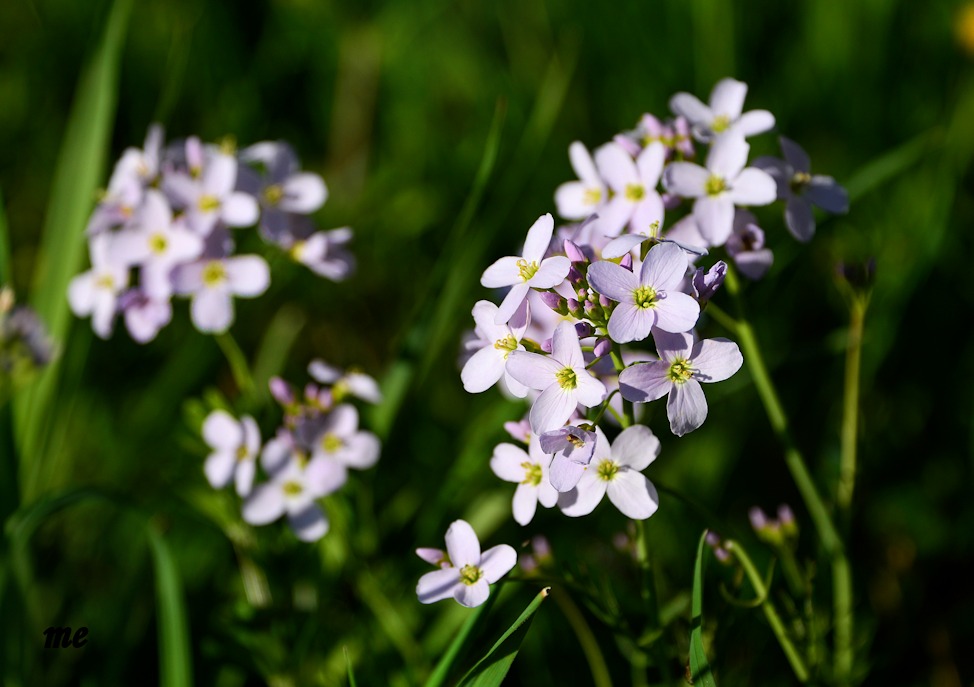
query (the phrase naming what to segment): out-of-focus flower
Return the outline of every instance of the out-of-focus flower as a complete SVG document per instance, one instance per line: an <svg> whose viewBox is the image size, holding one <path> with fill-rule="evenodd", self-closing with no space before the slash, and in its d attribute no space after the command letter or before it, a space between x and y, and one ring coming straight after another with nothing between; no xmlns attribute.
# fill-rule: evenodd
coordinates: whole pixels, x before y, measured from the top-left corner
<svg viewBox="0 0 974 687"><path fill-rule="evenodd" d="M635 160L617 143L611 142L596 150L595 160L600 173L614 193L604 208L599 210L598 229L607 236L618 236L627 223L633 233L648 233L653 225L662 225L664 214L663 201L656 190L665 161L666 149L661 143L652 143L640 152Z"/></svg>
<svg viewBox="0 0 974 687"><path fill-rule="evenodd" d="M208 235L218 221L232 227L243 227L252 225L257 221L259 213L258 205L252 195L234 190L237 174L237 160L234 156L215 148L209 148L203 153L202 168L197 175L193 175L194 162L191 162L191 173L174 172L165 176L163 187L169 197L173 199L177 206L184 209L187 225L201 235Z"/></svg>
<svg viewBox="0 0 974 687"><path fill-rule="evenodd" d="M362 372L353 369L346 371L326 363L320 359L316 359L309 362L308 371L311 377L324 384L332 385L332 397L338 403L346 396L353 396L370 403L376 404L382 402L382 395L378 384L374 378Z"/></svg>
<svg viewBox="0 0 974 687"><path fill-rule="evenodd" d="M56 351L44 325L31 308L24 306L15 306L13 290L3 286L0 290L0 404L6 401L15 390L20 388L32 379L35 374L50 363Z"/></svg>
<svg viewBox="0 0 974 687"><path fill-rule="evenodd" d="M342 404L333 408L326 416L313 444L312 458L334 461L343 471L347 468L360 469L369 469L379 460L380 443L377 437L370 432L358 430L358 412L354 406L347 404Z"/></svg>
<svg viewBox="0 0 974 687"><path fill-rule="evenodd" d="M560 184L555 193L555 201L560 217L571 220L583 220L595 213L608 201L608 190L594 163L588 150L581 142L575 141L569 146L569 156L572 167L579 180Z"/></svg>
<svg viewBox="0 0 974 687"><path fill-rule="evenodd" d="M123 313L126 327L133 339L139 343L146 343L155 338L159 331L171 321L172 315L172 307L169 300L158 300L151 298L141 289L129 289L119 299L119 306Z"/></svg>
<svg viewBox="0 0 974 687"><path fill-rule="evenodd" d="M174 272L175 292L185 295L192 295L191 315L194 324L200 331L218 333L227 330L234 320L233 296L246 297L256 297L267 289L270 277L267 263L259 256L250 255L225 258L206 259L180 266Z"/></svg>
<svg viewBox="0 0 974 687"><path fill-rule="evenodd" d="M204 470L209 483L215 488L223 488L234 478L237 493L245 498L251 491L256 468L257 457L260 451L261 441L259 429L254 419L249 416L243 416L239 421L224 410L215 410L209 414L204 422L202 430L204 440L213 450L206 460Z"/></svg>
<svg viewBox="0 0 974 687"><path fill-rule="evenodd" d="M753 214L745 210L738 209L735 215L733 232L728 239L725 247L740 272L750 279L757 280L762 278L773 263L773 252L765 247L765 235Z"/></svg>
<svg viewBox="0 0 974 687"><path fill-rule="evenodd" d="M337 282L348 278L354 270L356 263L354 257L345 247L352 237L352 230L347 227L326 231L318 231L303 239L298 239L290 246L289 251L294 260L306 266L317 274Z"/></svg>
<svg viewBox="0 0 974 687"><path fill-rule="evenodd" d="M553 454L550 473L551 484L557 492L566 492L575 486L592 457L596 443L597 433L578 426L570 426L546 432L540 436L540 449L547 454Z"/></svg>
<svg viewBox="0 0 974 687"><path fill-rule="evenodd" d="M463 606L474 607L481 605L489 596L489 585L496 582L514 567L517 561L516 551L509 545L503 544L493 547L482 553L479 541L472 527L466 521L458 520L451 524L445 536L450 565L425 574L419 580L416 590L419 602L427 604L452 597Z"/></svg>
<svg viewBox="0 0 974 687"><path fill-rule="evenodd" d="M92 269L75 277L69 283L68 296L69 304L75 315L82 317L91 315L93 329L100 338L107 339L111 333L119 296L128 284L128 271L125 266L110 259L110 244L112 237L105 232L91 236L89 246L92 263Z"/></svg>
<svg viewBox="0 0 974 687"><path fill-rule="evenodd" d="M775 119L771 113L765 110L754 110L742 114L744 101L747 93L747 84L730 78L724 78L716 84L710 95L709 107L693 95L685 92L676 93L670 100L670 108L673 112L686 118L693 127L693 131L701 140L708 141L722 135L737 135L747 137L765 132L774 127Z"/></svg>

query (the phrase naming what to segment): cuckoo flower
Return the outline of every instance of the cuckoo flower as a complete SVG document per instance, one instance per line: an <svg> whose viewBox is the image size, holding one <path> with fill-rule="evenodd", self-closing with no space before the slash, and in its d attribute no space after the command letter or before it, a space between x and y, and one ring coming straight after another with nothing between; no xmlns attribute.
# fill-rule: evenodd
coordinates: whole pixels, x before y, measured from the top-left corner
<svg viewBox="0 0 974 687"><path fill-rule="evenodd" d="M290 254L294 260L306 266L317 274L337 282L346 279L355 269L355 258L344 246L352 239L352 230L346 227L325 231L318 231L303 239L294 239L289 248ZM300 219L294 222L300 224Z"/></svg>
<svg viewBox="0 0 974 687"><path fill-rule="evenodd" d="M785 222L790 233L799 241L808 242L815 233L815 220L812 209L813 204L832 214L845 214L848 210L848 193L831 176L811 175L809 157L798 144L782 136L780 142L785 160L768 157L759 158L755 162L755 167L762 169L773 177L777 185L777 197L786 201Z"/></svg>
<svg viewBox="0 0 974 687"><path fill-rule="evenodd" d="M332 385L332 395L336 402L341 400L346 396L353 396L370 403L376 404L382 402L382 395L378 384L374 378L366 374L352 369L345 371L330 365L319 359L315 359L308 365L308 373L320 383Z"/></svg>
<svg viewBox="0 0 974 687"><path fill-rule="evenodd" d="M712 144L706 160L706 168L687 162L674 162L666 167L663 182L666 189L681 196L695 198L693 212L700 234L713 246L723 245L732 232L735 205L765 205L774 201L776 194L775 182L766 172L755 168L745 168L750 147L741 136L722 136Z"/></svg>
<svg viewBox="0 0 974 687"><path fill-rule="evenodd" d="M528 387L542 391L531 408L529 417L533 433L538 434L562 427L572 415L578 404L588 407L598 405L604 398L605 388L601 381L592 376L586 368L575 327L567 321L558 325L552 337L552 351L551 356L514 350L510 355L507 368L513 378Z"/></svg>
<svg viewBox="0 0 974 687"><path fill-rule="evenodd" d="M498 307L486 300L476 302L472 312L476 325L477 341L467 349L479 348L466 363L461 372L461 378L465 390L471 393L480 393L491 387L503 378L506 386L512 395L523 399L527 394L527 388L512 377L506 368L510 353L516 350L523 351L524 347L520 342L528 323L530 312L527 299L523 301L518 310L511 319L510 324L496 324Z"/></svg>
<svg viewBox="0 0 974 687"><path fill-rule="evenodd" d="M172 320L172 305L168 299L158 300L151 298L141 289L130 289L119 298L119 306L124 314L125 325L133 339L140 343L147 343L156 337L159 331Z"/></svg>
<svg viewBox="0 0 974 687"><path fill-rule="evenodd" d="M197 155L188 155L191 173L174 172L164 177L164 189L177 205L185 209L186 222L192 230L204 236L209 234L217 222L221 221L228 226L241 227L252 225L257 221L259 212L255 199L247 193L234 191L238 163L234 156L216 149L209 149L202 154L202 167L196 176L194 172L198 163ZM187 150L196 148L187 142Z"/></svg>
<svg viewBox="0 0 974 687"><path fill-rule="evenodd" d="M692 126L695 134L702 140L709 141L720 135L736 135L747 137L765 132L774 127L775 121L774 116L766 110L754 110L742 114L743 106L747 91L747 84L727 78L718 82L711 93L709 107L692 94L681 92L673 96L670 101L670 107L673 112L686 118Z"/></svg>
<svg viewBox="0 0 974 687"><path fill-rule="evenodd" d="M224 488L233 478L238 495L245 497L251 492L261 440L259 429L254 419L249 416L243 416L239 421L223 410L215 410L209 414L204 422L202 430L204 440L213 450L206 460L204 470L209 483L215 488Z"/></svg>
<svg viewBox="0 0 974 687"><path fill-rule="evenodd" d="M379 460L380 442L374 434L358 429L358 412L354 406L347 404L339 404L325 418L313 443L312 458L332 461L340 467L340 472L344 473L347 468L360 469L369 469Z"/></svg>
<svg viewBox="0 0 974 687"><path fill-rule="evenodd" d="M656 459L660 451L660 443L650 429L642 425L634 425L624 430L611 445L600 428L596 428L598 438L596 443L595 454L575 488L559 496L558 504L563 513L574 518L591 513L607 493L611 502L627 517L638 520L647 519L655 513L659 504L658 493L652 483L641 473Z"/></svg>
<svg viewBox="0 0 974 687"><path fill-rule="evenodd" d="M452 523L445 535L449 566L442 565L439 569L421 576L416 590L420 603L428 604L452 597L463 606L474 607L481 605L489 597L489 585L497 581L513 568L517 561L516 551L509 545L501 544L481 553L480 543L474 530L466 521L458 520Z"/></svg>
<svg viewBox="0 0 974 687"><path fill-rule="evenodd" d="M673 243L662 243L651 248L637 275L614 263L605 261L595 263L588 270L589 283L601 294L619 303L612 312L608 324L608 333L613 340L619 343L641 340L647 337L654 326L667 331L678 332L687 331L694 326L699 315L699 305L688 295L677 290L687 271L688 259L683 249Z"/></svg>
<svg viewBox="0 0 974 687"><path fill-rule="evenodd" d="M743 358L736 343L722 338L694 341L690 333L669 333L656 329L653 334L660 360L648 363L634 365L622 371L619 380L621 395L628 400L641 403L653 401L668 394L667 413L672 433L682 436L700 427L706 418L708 409L700 382L711 383L725 380L737 372L743 363Z"/></svg>
<svg viewBox="0 0 974 687"><path fill-rule="evenodd" d="M250 255L204 260L180 266L174 272L175 290L181 294L192 294L191 316L195 326L202 332L220 333L228 329L234 320L233 296L254 297L264 292L269 284L269 269L267 263L259 256Z"/></svg>
<svg viewBox="0 0 974 687"><path fill-rule="evenodd" d="M577 484L593 455L597 439L597 433L575 426L571 426L546 432L539 438L542 452L555 455L551 461L550 478L551 486L558 492L567 492Z"/></svg>
<svg viewBox="0 0 974 687"><path fill-rule="evenodd" d="M546 289L555 287L565 279L571 266L569 259L564 256L556 256L545 259L544 255L550 243L554 227L554 222L551 214L544 214L529 229L523 250L523 256L519 258L512 256L500 258L483 273L481 280L482 285L489 288L512 287L499 307L495 320L496 325L508 322L518 309L531 288Z"/></svg>
<svg viewBox="0 0 974 687"><path fill-rule="evenodd" d="M90 237L89 250L92 263L92 269L75 277L69 283L68 294L69 304L75 315L83 317L91 315L93 329L100 338L107 339L111 333L119 295L128 284L128 268L110 258L111 235L107 233L99 233Z"/></svg>
<svg viewBox="0 0 974 687"><path fill-rule="evenodd" d="M654 225L658 226L663 222L664 210L662 199L656 190L663 168L666 150L662 143L654 142L641 151L635 160L618 143L610 142L597 150L595 156L596 164L600 173L614 192L614 196L599 212L598 227L607 236L618 236L627 223L633 233L649 233Z"/></svg>
<svg viewBox="0 0 974 687"><path fill-rule="evenodd" d="M518 484L513 497L512 509L515 521L522 525L527 525L534 516L538 503L547 508L553 507L557 501L557 493L549 481L549 467L553 459L542 451L537 436L530 440L528 451L509 443L502 443L495 447L490 463L491 469L499 479Z"/></svg>
<svg viewBox="0 0 974 687"><path fill-rule="evenodd" d="M597 212L605 203L608 198L607 188L598 171L587 148L581 142L575 141L569 148L569 155L572 166L579 180L561 184L555 192L555 201L560 217L571 220L582 220Z"/></svg>
<svg viewBox="0 0 974 687"><path fill-rule="evenodd" d="M733 233L728 239L725 247L728 253L733 259L739 271L747 277L754 280L761 279L773 263L773 255L770 249L765 248L765 236L763 230L758 226L757 221L753 214L745 210L738 209L735 215Z"/></svg>

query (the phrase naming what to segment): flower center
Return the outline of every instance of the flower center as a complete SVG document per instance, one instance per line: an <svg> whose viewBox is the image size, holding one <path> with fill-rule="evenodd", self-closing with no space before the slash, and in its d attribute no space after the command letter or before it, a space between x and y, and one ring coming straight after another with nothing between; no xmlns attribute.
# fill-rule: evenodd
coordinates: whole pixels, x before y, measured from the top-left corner
<svg viewBox="0 0 974 687"><path fill-rule="evenodd" d="M282 488L285 495L291 496L295 496L299 494L304 490L302 485L295 481L288 481L283 484Z"/></svg>
<svg viewBox="0 0 974 687"><path fill-rule="evenodd" d="M249 452L245 444L238 447L236 453L236 457L238 461L242 461L246 460L249 456Z"/></svg>
<svg viewBox="0 0 974 687"><path fill-rule="evenodd" d="M212 195L201 195L198 201L198 209L203 212L211 212L219 209L221 204L220 199Z"/></svg>
<svg viewBox="0 0 974 687"><path fill-rule="evenodd" d="M633 291L633 295L636 306L643 309L655 307L655 303L657 298L657 291L650 286L643 285Z"/></svg>
<svg viewBox="0 0 974 687"><path fill-rule="evenodd" d="M324 451L329 454L334 453L343 447L344 443L342 439L334 433L328 431L321 440L321 445Z"/></svg>
<svg viewBox="0 0 974 687"><path fill-rule="evenodd" d="M798 194L802 193L811 181L811 175L806 172L796 172L790 181L790 188L793 193Z"/></svg>
<svg viewBox="0 0 974 687"><path fill-rule="evenodd" d="M567 391L574 390L577 386L577 379L575 370L569 367L565 367L557 372L555 375L557 381L561 388Z"/></svg>
<svg viewBox="0 0 974 687"><path fill-rule="evenodd" d="M689 360L683 359L678 359L672 362L667 375L669 380L674 383L681 384L691 378L693 371Z"/></svg>
<svg viewBox="0 0 974 687"><path fill-rule="evenodd" d="M726 131L730 125L730 117L727 115L718 115L713 121L711 126L712 132L719 133Z"/></svg>
<svg viewBox="0 0 974 687"><path fill-rule="evenodd" d="M521 463L521 467L525 469L525 479L520 483L539 487L542 481L542 466L539 464L526 461Z"/></svg>
<svg viewBox="0 0 974 687"><path fill-rule="evenodd" d="M713 196L718 195L728 189L728 187L724 179L716 175L710 175L705 184L705 190L708 195Z"/></svg>
<svg viewBox="0 0 974 687"><path fill-rule="evenodd" d="M583 201L585 204L594 205L598 204L602 198L602 193L601 189L595 188L590 188L585 190L583 197Z"/></svg>
<svg viewBox="0 0 974 687"><path fill-rule="evenodd" d="M115 285L115 281L112 275L108 274L103 274L98 277L95 282L95 286L98 288L103 288L109 290L114 290Z"/></svg>
<svg viewBox="0 0 974 687"><path fill-rule="evenodd" d="M620 469L619 464L610 459L606 458L601 460L596 468L598 477L604 481L608 482L613 480Z"/></svg>
<svg viewBox="0 0 974 687"><path fill-rule="evenodd" d="M277 205L283 197L284 193L282 187L278 184L267 186L263 192L264 201L269 205Z"/></svg>
<svg viewBox="0 0 974 687"><path fill-rule="evenodd" d="M586 442L580 437L576 436L570 433L566 438L568 442L572 444L575 448L584 448Z"/></svg>
<svg viewBox="0 0 974 687"><path fill-rule="evenodd" d="M638 201L643 199L645 195L645 189L643 185L637 184L629 184L625 186L624 194L627 199L631 201Z"/></svg>
<svg viewBox="0 0 974 687"><path fill-rule="evenodd" d="M474 585L478 581L480 580L483 575L482 571L477 567L469 564L460 569L460 581L464 584L468 586Z"/></svg>
<svg viewBox="0 0 974 687"><path fill-rule="evenodd" d="M514 337L510 334L502 339L497 339L493 345L495 349L505 351L504 358L506 360L511 352L517 349L518 343Z"/></svg>
<svg viewBox="0 0 974 687"><path fill-rule="evenodd" d="M223 282L226 278L226 269L221 261L214 260L207 263L203 268L201 277L204 285L210 287L216 286Z"/></svg>
<svg viewBox="0 0 974 687"><path fill-rule="evenodd" d="M149 237L149 247L151 252L158 255L164 253L168 245L168 239L161 233L155 233Z"/></svg>
<svg viewBox="0 0 974 687"><path fill-rule="evenodd" d="M516 263L519 270L520 277L526 282L530 280L539 270L539 266L537 262L529 262L525 259L521 258Z"/></svg>

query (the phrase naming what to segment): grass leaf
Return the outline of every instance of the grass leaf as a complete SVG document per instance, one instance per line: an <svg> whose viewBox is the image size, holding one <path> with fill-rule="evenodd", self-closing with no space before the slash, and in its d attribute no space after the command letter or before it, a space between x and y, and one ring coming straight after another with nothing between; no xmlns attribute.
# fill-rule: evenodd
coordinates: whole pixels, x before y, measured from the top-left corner
<svg viewBox="0 0 974 687"><path fill-rule="evenodd" d="M691 608L692 617L689 658L690 664L690 682L695 685L701 685L705 687L716 687L716 682L704 650L702 636L703 563L706 544L706 530L699 541L694 569Z"/></svg>
<svg viewBox="0 0 974 687"><path fill-rule="evenodd" d="M174 560L169 545L150 523L147 529L155 574L158 620L160 679L158 683L164 687L180 687L192 684L191 654L189 647L189 632L180 574Z"/></svg>

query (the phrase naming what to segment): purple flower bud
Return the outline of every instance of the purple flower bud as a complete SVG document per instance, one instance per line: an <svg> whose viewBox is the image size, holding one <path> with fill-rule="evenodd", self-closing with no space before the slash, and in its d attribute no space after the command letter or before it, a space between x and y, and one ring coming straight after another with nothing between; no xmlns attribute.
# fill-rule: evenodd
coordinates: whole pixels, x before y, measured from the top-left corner
<svg viewBox="0 0 974 687"><path fill-rule="evenodd" d="M714 554L718 561L725 564L729 562L731 558L730 554L727 550L719 546L713 549Z"/></svg>
<svg viewBox="0 0 974 687"><path fill-rule="evenodd" d="M794 514L790 507L786 504L781 504L778 509L778 520L783 527L789 526L795 524L795 519Z"/></svg>
<svg viewBox="0 0 974 687"><path fill-rule="evenodd" d="M767 527L768 523L768 520L763 510L755 506L748 511L748 515L752 528L757 532L759 532Z"/></svg>
<svg viewBox="0 0 974 687"><path fill-rule="evenodd" d="M633 259L631 254L627 253L627 254L623 256L619 264L630 271L632 271L633 265Z"/></svg>
<svg viewBox="0 0 974 687"><path fill-rule="evenodd" d="M565 299L555 292L545 291L540 293L540 297L543 303L556 312L560 314L566 314L562 311L566 309L566 303Z"/></svg>
<svg viewBox="0 0 974 687"><path fill-rule="evenodd" d="M708 546L715 548L721 545L721 537L717 533L712 530L708 530L705 540Z"/></svg>
<svg viewBox="0 0 974 687"><path fill-rule="evenodd" d="M589 323L585 322L579 322L581 323L576 323L575 328L577 334L580 339L592 336L594 332L592 327Z"/></svg>
<svg viewBox="0 0 974 687"><path fill-rule="evenodd" d="M541 342L540 346L543 351L547 353L551 353L552 349L552 339L548 338Z"/></svg>
<svg viewBox="0 0 974 687"><path fill-rule="evenodd" d="M611 340L606 337L599 338L594 346L594 350L593 352L596 357L602 357L606 355L611 351L612 345Z"/></svg>
<svg viewBox="0 0 974 687"><path fill-rule="evenodd" d="M279 403L286 406L294 403L295 400L293 392L289 384L279 377L275 376L270 379L268 384L270 392L273 398Z"/></svg>
<svg viewBox="0 0 974 687"><path fill-rule="evenodd" d="M568 281L574 284L580 283L584 279L581 273L573 264L569 271L567 277Z"/></svg>
<svg viewBox="0 0 974 687"><path fill-rule="evenodd" d="M588 295L589 291L585 288L579 288L577 291L577 297L579 301L583 301L587 300Z"/></svg>
<svg viewBox="0 0 974 687"><path fill-rule="evenodd" d="M568 311L571 313L574 313L578 311L580 307L579 301L573 298L568 298L566 302Z"/></svg>
<svg viewBox="0 0 974 687"><path fill-rule="evenodd" d="M702 306L709 301L723 283L726 274L727 266L725 262L721 260L716 263L708 270L704 272L703 268L698 268L695 273L692 279L692 289L695 297Z"/></svg>
<svg viewBox="0 0 974 687"><path fill-rule="evenodd" d="M599 304L604 308L609 307L612 301L604 295L599 295Z"/></svg>
<svg viewBox="0 0 974 687"><path fill-rule="evenodd" d="M588 262L587 258L579 246L570 240L566 239L563 244L565 253L571 262L574 263L578 262L583 263Z"/></svg>

